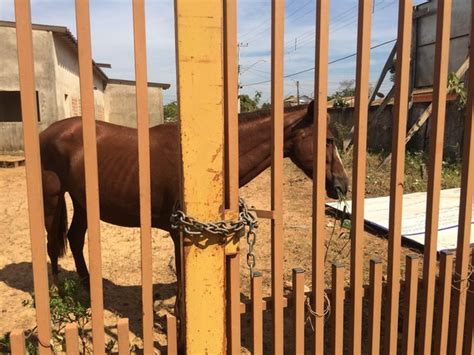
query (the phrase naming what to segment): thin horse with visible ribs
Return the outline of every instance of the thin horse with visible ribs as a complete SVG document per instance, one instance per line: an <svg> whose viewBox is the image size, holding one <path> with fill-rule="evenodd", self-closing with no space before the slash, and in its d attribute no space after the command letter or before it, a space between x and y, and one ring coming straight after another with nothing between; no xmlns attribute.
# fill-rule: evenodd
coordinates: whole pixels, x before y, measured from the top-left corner
<svg viewBox="0 0 474 355"><path fill-rule="evenodd" d="M47 233L47 248L54 278L59 273L58 258L65 254L66 238L70 245L78 274L84 282L88 283L89 274L83 254L84 239L87 227L85 192L84 159L81 116L57 121L40 134L40 138L45 218ZM137 130L97 120L96 126L99 182L100 218L105 222L127 227L140 227ZM171 229L170 217L179 198L180 176L179 138L178 125L174 123L167 123L150 128L152 227L169 231L175 246L175 261L180 260L179 233ZM239 185L244 186L271 165L271 119L269 110L239 116ZM284 156L290 158L308 177L313 178L313 102L308 106L301 106L287 110L284 115ZM328 131L326 162L326 190L329 197L338 198L338 191L345 195L348 188L348 178L341 161L332 134ZM65 196L66 191L71 196L74 212L71 224L68 229ZM176 262L178 279L180 274L180 263Z"/></svg>

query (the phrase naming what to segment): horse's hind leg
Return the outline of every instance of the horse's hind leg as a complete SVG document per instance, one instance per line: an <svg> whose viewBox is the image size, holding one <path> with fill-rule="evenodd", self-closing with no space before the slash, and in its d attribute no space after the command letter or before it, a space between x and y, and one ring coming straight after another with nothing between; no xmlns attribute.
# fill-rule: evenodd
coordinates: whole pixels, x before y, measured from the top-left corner
<svg viewBox="0 0 474 355"><path fill-rule="evenodd" d="M86 230L87 230L87 219L85 210L73 201L74 213L71 225L68 232L67 236L70 246L71 251L73 255L77 271L80 278L85 288L88 289L89 283L89 275L88 271L83 254L83 250Z"/></svg>
<svg viewBox="0 0 474 355"><path fill-rule="evenodd" d="M58 260L65 252L66 247L65 238L67 230L67 214L64 196L64 192L61 191L61 186L59 178L53 171L42 171L43 193L43 197L45 224L47 232L47 251L51 261L53 278L53 283L57 285L57 278L59 271Z"/></svg>

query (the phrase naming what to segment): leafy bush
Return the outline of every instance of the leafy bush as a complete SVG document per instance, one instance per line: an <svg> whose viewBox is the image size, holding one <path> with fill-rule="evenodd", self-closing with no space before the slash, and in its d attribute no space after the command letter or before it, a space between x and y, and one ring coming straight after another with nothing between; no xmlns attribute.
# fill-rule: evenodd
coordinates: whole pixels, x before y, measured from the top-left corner
<svg viewBox="0 0 474 355"><path fill-rule="evenodd" d="M61 352L65 351L65 329L68 324L72 323L76 323L78 327L78 335L80 340L82 353L92 353L90 332L87 328L91 321L90 299L88 293L83 289L80 281L75 278L67 278L57 287L53 285L50 289L50 301L51 327L52 339L51 344L53 352ZM38 343L36 327L25 332L26 345L28 354L36 354ZM6 333L0 340L0 354L6 353L10 353L9 333ZM22 301L23 306L28 307L35 307L34 294L31 294L31 299ZM106 351L111 351L116 342L112 340L106 344Z"/></svg>

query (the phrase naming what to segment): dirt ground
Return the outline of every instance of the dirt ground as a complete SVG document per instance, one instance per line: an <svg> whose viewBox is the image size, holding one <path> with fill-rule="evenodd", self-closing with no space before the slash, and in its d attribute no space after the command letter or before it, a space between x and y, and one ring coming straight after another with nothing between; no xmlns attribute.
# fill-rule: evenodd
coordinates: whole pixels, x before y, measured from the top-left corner
<svg viewBox="0 0 474 355"><path fill-rule="evenodd" d="M0 252L0 336L13 328L28 329L35 325L35 313L33 309L23 306L21 301L29 299L33 288L26 194L25 175L24 167L0 169L0 238L2 245ZM108 336L114 337L118 317L129 317L131 342L140 345L141 324L140 252L139 229L123 228L101 222L102 256L104 287L105 320ZM285 160L284 167L284 268L285 292L290 292L292 268L299 267L306 270L306 285L311 288L311 214L312 182L289 161ZM163 351L166 341L164 336L166 321L163 316L172 309L176 289L173 244L167 233L157 230L153 230L153 263L156 333L156 346ZM350 246L349 231L340 228L340 222L332 216L326 215L326 244L328 248L326 263L326 285L330 287L331 275L330 269L332 261L337 261L347 266L345 283L349 285ZM264 295L270 295L271 266L270 227L268 221L261 220L256 247L257 264L256 269L264 274ZM241 195L249 205L262 209L270 209L270 171L266 171L241 190ZM366 233L364 237L364 283L368 282L369 259L376 258L382 259L385 274L388 244L385 238ZM67 256L60 260L62 278L76 274L72 257L69 251ZM247 298L249 287L248 270L243 256L241 270L242 298ZM403 246L401 256L403 270L405 255L420 252ZM72 215L72 206L68 199L69 221ZM247 252L244 238L241 243L242 253ZM248 317L243 317L243 327L249 321ZM87 256L87 244L84 251ZM244 340L244 346L250 343Z"/></svg>

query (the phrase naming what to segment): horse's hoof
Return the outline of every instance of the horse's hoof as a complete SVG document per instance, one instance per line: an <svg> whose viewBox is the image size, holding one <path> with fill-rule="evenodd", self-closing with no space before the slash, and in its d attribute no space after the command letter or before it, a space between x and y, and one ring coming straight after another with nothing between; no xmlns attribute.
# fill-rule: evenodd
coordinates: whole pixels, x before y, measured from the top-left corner
<svg viewBox="0 0 474 355"><path fill-rule="evenodd" d="M81 278L81 282L82 286L85 291L90 292L90 280L88 276L86 277Z"/></svg>
<svg viewBox="0 0 474 355"><path fill-rule="evenodd" d="M57 289L59 286L59 280L58 275L57 273L53 273L52 278L52 286L56 287Z"/></svg>

